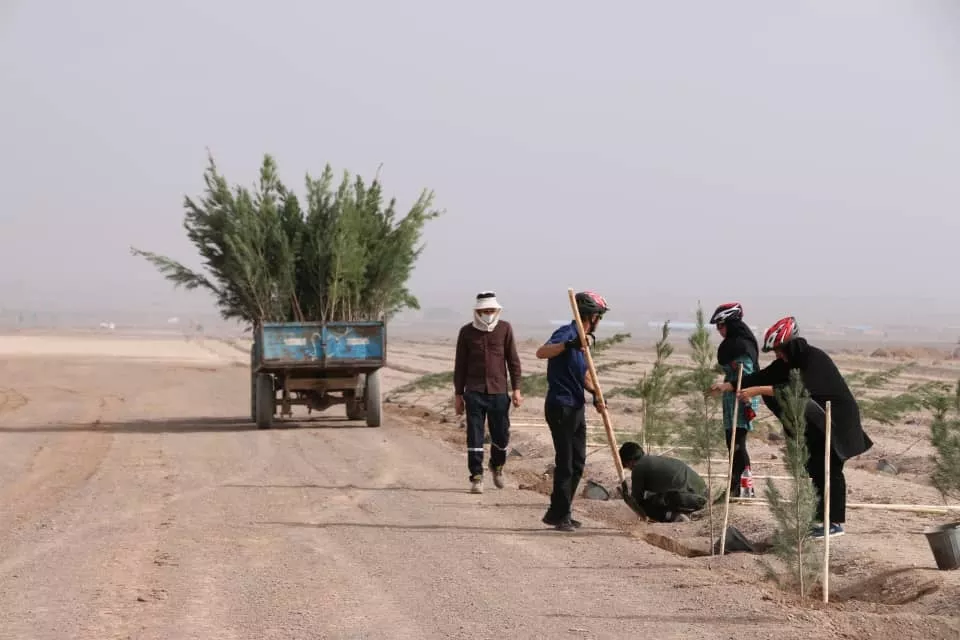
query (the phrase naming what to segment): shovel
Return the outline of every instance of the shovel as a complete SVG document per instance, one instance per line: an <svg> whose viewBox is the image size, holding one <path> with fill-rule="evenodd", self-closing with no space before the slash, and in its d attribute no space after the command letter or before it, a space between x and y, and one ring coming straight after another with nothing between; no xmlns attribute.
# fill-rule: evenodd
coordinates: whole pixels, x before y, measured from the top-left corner
<svg viewBox="0 0 960 640"><path fill-rule="evenodd" d="M630 493L620 458L615 435L599 382L596 370L587 341L585 331L576 302L575 291L571 287L568 291L568 296L587 364L591 381L596 392L596 400L598 404L620 483L621 495L625 503L641 518L646 520L646 514Z"/></svg>

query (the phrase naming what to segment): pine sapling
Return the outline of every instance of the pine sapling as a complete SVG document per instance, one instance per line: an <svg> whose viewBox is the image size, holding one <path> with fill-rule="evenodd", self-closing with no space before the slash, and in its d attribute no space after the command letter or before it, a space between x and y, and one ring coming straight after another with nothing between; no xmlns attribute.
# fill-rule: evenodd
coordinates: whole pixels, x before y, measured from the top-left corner
<svg viewBox="0 0 960 640"><path fill-rule="evenodd" d="M934 461L935 467L931 478L934 485L946 501L951 496L960 495L960 381L958 381L955 391L949 395L945 394L938 395L931 400L930 406L934 413L931 429L931 441L935 451Z"/></svg>
<svg viewBox="0 0 960 640"><path fill-rule="evenodd" d="M345 171L338 187L329 164L318 179L307 176L304 204L280 181L276 162L268 153L261 164L260 178L253 190L239 185L232 187L218 170L211 156L204 177L206 188L200 199L184 198L184 226L204 265L199 272L167 257L133 248L130 252L148 259L174 286L211 291L224 319L240 320L254 328L277 321L387 319L402 309L419 309L419 303L406 286L423 248L421 241L424 225L442 213L433 208L433 193L424 189L403 218L397 215L395 199L385 202L379 176L369 183Z"/></svg>
<svg viewBox="0 0 960 640"><path fill-rule="evenodd" d="M815 521L818 496L806 469L808 450L806 439L805 407L809 397L798 372L794 370L791 374L789 385L776 389L777 400L782 408L782 420L786 438L785 461L790 484L786 497L776 486L771 479L767 479L765 497L776 523L776 528L773 538L773 553L787 565L791 581L798 586L801 598L806 596L819 575L822 557L811 548L813 544L810 534Z"/></svg>
<svg viewBox="0 0 960 640"><path fill-rule="evenodd" d="M930 381L908 385L906 391L895 393L890 388L891 384L917 363L909 362L878 371L859 371L849 374L846 379L857 399L863 419L876 421L881 424L893 425L902 420L906 413L921 410L928 405L928 399L942 391L943 383L939 381Z"/></svg>
<svg viewBox="0 0 960 640"><path fill-rule="evenodd" d="M711 386L715 382L717 373L714 350L712 346L702 307L698 305L695 330L688 340L692 350L693 370L687 375L687 383L690 390L686 399L687 410L684 422L684 438L691 448L690 456L693 462L707 462L708 518L709 522L711 554L713 554L713 544L715 533L713 506L714 501L713 492L712 453L723 441L722 426L719 422L720 403L718 399L711 394Z"/></svg>
<svg viewBox="0 0 960 640"><path fill-rule="evenodd" d="M615 395L622 395L633 398L639 398L641 402L641 430L640 434L641 446L647 451L648 440L663 447L674 432L678 424L676 419L670 410L670 403L679 393L679 389L674 371L675 367L667 362L675 350L669 342L669 320L662 325L660 338L655 345L655 359L652 369L643 375L635 386L616 390L607 395L611 397Z"/></svg>

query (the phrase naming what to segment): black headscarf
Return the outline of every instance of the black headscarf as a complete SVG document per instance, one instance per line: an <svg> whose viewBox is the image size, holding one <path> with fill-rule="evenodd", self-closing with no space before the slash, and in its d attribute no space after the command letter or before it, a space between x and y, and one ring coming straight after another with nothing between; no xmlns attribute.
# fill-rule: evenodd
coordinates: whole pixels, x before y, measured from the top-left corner
<svg viewBox="0 0 960 640"><path fill-rule="evenodd" d="M805 369L806 367L809 354L807 340L802 337L797 337L784 344L780 347L787 359L787 363L791 369Z"/></svg>
<svg viewBox="0 0 960 640"><path fill-rule="evenodd" d="M759 365L759 351L758 342L749 327L740 319L732 319L725 322L726 335L718 348L717 356L719 365L726 365L742 355L747 355L751 360L755 370Z"/></svg>

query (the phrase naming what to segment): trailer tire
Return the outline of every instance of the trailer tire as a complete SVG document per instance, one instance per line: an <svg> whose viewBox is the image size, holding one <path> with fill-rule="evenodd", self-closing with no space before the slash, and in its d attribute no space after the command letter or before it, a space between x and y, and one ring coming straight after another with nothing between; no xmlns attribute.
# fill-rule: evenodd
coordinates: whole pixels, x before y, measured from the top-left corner
<svg viewBox="0 0 960 640"><path fill-rule="evenodd" d="M366 415L363 404L357 396L356 392L350 391L352 392L344 392L345 400L346 416L348 420L361 420L365 419Z"/></svg>
<svg viewBox="0 0 960 640"><path fill-rule="evenodd" d="M275 409L276 394L273 382L273 377L269 374L261 373L256 375L256 424L259 429L270 429L273 424Z"/></svg>
<svg viewBox="0 0 960 640"><path fill-rule="evenodd" d="M381 418L382 402L380 386L380 370L376 370L366 374L364 389L364 401L366 412L366 422L368 427L379 427L381 424Z"/></svg>

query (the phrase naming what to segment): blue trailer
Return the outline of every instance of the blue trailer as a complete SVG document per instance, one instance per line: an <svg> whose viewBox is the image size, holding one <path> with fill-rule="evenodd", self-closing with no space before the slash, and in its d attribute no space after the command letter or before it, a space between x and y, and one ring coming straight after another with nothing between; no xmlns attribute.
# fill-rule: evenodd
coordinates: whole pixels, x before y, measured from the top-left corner
<svg viewBox="0 0 960 640"><path fill-rule="evenodd" d="M380 370L386 363L386 325L380 321L360 321L356 322L326 322L266 323L255 331L251 355L251 417L260 429L270 429L276 416L292 416L292 405L305 405L309 411L322 411L335 404L344 404L348 420L365 420L368 426L380 427L382 403L380 387Z"/></svg>

